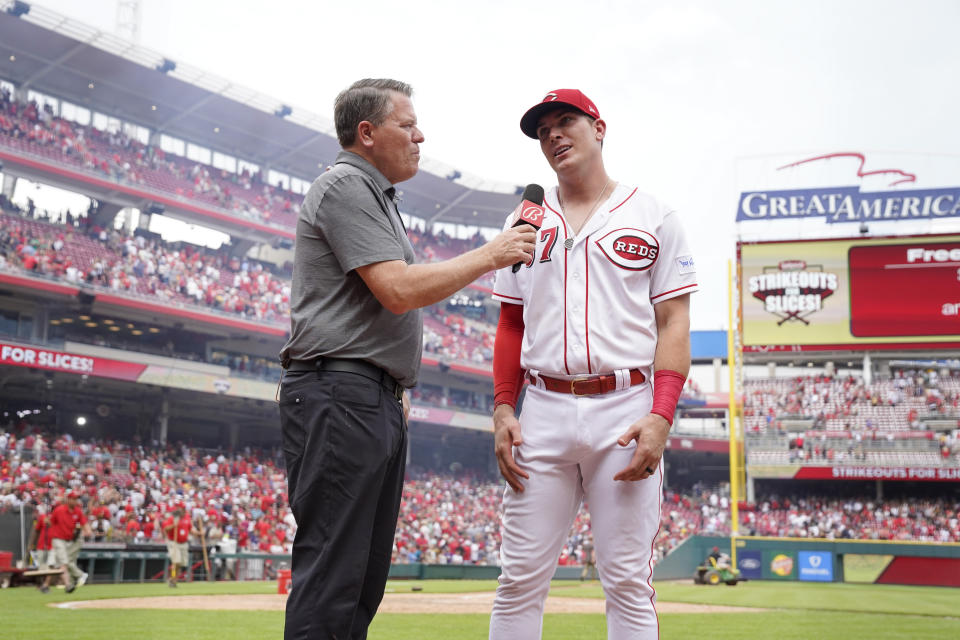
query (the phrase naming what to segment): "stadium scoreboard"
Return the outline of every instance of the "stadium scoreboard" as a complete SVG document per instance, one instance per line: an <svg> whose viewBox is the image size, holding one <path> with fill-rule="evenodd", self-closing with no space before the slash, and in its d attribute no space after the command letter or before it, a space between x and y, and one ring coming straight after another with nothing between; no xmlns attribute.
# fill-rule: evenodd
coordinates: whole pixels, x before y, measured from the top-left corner
<svg viewBox="0 0 960 640"><path fill-rule="evenodd" d="M860 238L738 243L743 343L745 351L793 351L862 348L869 349L960 347L960 235Z"/></svg>

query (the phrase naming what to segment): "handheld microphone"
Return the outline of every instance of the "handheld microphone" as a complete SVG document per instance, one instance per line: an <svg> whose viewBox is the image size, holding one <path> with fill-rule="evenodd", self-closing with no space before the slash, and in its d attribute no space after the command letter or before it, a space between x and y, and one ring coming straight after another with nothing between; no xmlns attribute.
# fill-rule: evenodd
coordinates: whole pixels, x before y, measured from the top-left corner
<svg viewBox="0 0 960 640"><path fill-rule="evenodd" d="M543 200L544 202L544 188L537 184L528 184L524 190L522 196L523 200L520 205L516 220L512 226L514 227L524 224L528 224L536 230L540 229L542 224L544 213ZM519 262L512 266L512 273L518 272L523 263Z"/></svg>

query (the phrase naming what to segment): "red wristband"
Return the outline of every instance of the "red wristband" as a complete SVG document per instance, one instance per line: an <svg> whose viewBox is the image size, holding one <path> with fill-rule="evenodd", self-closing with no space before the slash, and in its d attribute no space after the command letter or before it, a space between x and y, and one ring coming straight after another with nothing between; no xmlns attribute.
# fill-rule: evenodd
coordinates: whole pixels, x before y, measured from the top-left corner
<svg viewBox="0 0 960 640"><path fill-rule="evenodd" d="M653 399L653 405L650 412L659 415L667 420L669 424L673 424L675 410L685 383L686 377L676 371L665 369L654 372Z"/></svg>

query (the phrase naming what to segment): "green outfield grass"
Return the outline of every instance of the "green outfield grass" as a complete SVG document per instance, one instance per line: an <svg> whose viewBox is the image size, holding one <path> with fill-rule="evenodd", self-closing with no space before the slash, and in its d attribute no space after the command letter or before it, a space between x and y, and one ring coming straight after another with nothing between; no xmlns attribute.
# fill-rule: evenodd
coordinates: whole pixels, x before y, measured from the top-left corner
<svg viewBox="0 0 960 640"><path fill-rule="evenodd" d="M695 585L690 581L657 583L658 601L767 608L814 610L821 611L917 615L960 618L960 589L889 585L875 585L832 583L812 583L761 581L741 583L734 588L723 585L715 587ZM598 583L567 585L557 582L551 592L551 596L570 597L604 597Z"/></svg>
<svg viewBox="0 0 960 640"><path fill-rule="evenodd" d="M773 582L751 582L732 587L710 587L670 582L657 584L660 601L759 607L777 609L760 613L660 614L662 640L697 638L742 640L793 639L897 639L912 640L960 638L960 590L942 588ZM141 585L87 585L70 596L57 589L45 596L31 587L0 591L0 637L12 640L104 640L113 638L199 640L244 640L282 638L282 612L234 611L96 610L65 610L46 606L52 602L106 598L204 594L219 595L277 592L275 582L259 583L197 583L182 585L176 592L161 584ZM488 615L452 615L380 614L370 630L369 640L481 640L487 636ZM545 616L544 638L548 640L605 639L605 623L602 615L554 614ZM390 581L388 591L409 592L413 586L421 587L424 593L485 591L494 589L495 581ZM554 582L550 597L603 597L598 583Z"/></svg>

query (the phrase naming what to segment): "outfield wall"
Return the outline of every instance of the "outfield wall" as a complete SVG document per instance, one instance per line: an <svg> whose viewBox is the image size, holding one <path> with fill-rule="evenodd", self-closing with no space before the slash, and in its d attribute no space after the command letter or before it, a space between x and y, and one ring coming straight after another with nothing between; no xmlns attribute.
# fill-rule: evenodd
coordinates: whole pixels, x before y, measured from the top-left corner
<svg viewBox="0 0 960 640"><path fill-rule="evenodd" d="M150 545L140 549L81 549L78 560L79 566L91 575L89 583L152 582L165 580L168 564L167 552L156 545ZM225 554L209 549L210 576L205 570L201 546L190 546L190 566L187 572L190 580L253 580L276 579L278 570L290 568L291 556L282 554L240 553ZM476 565L436 565L413 563L413 564L391 564L389 575L391 579L427 580L443 579L496 580L500 574L500 566ZM581 574L582 566L558 566L553 577L559 580L578 580Z"/></svg>
<svg viewBox="0 0 960 640"><path fill-rule="evenodd" d="M960 544L785 538L691 536L654 566L654 580L691 579L696 569L707 557L715 545L725 552L735 545L737 567L746 579L815 582L836 582L960 587ZM79 563L95 583L148 582L163 580L168 566L167 554L158 544L139 548L85 548L80 552ZM205 570L201 547L191 547L191 565L187 572L192 580L254 580L275 579L279 570L290 567L290 556L252 553L221 554L209 548L210 576ZM391 565L389 578L414 580L447 579L494 580L500 575L500 567L481 565L432 565L417 563ZM579 566L557 566L553 579L578 580L583 568Z"/></svg>
<svg viewBox="0 0 960 640"><path fill-rule="evenodd" d="M936 543L758 537L735 537L732 541L735 546L737 567L747 579L814 582L838 582L960 587L960 543ZM673 551L656 566L654 577L659 580L691 578L697 566L705 560L715 545L725 552L731 549L731 538L722 537L691 536Z"/></svg>
<svg viewBox="0 0 960 640"><path fill-rule="evenodd" d="M794 580L816 582L846 582L960 587L960 544L850 540L817 540L798 538L739 537L734 539L738 567L749 578L775 580Z"/></svg>

